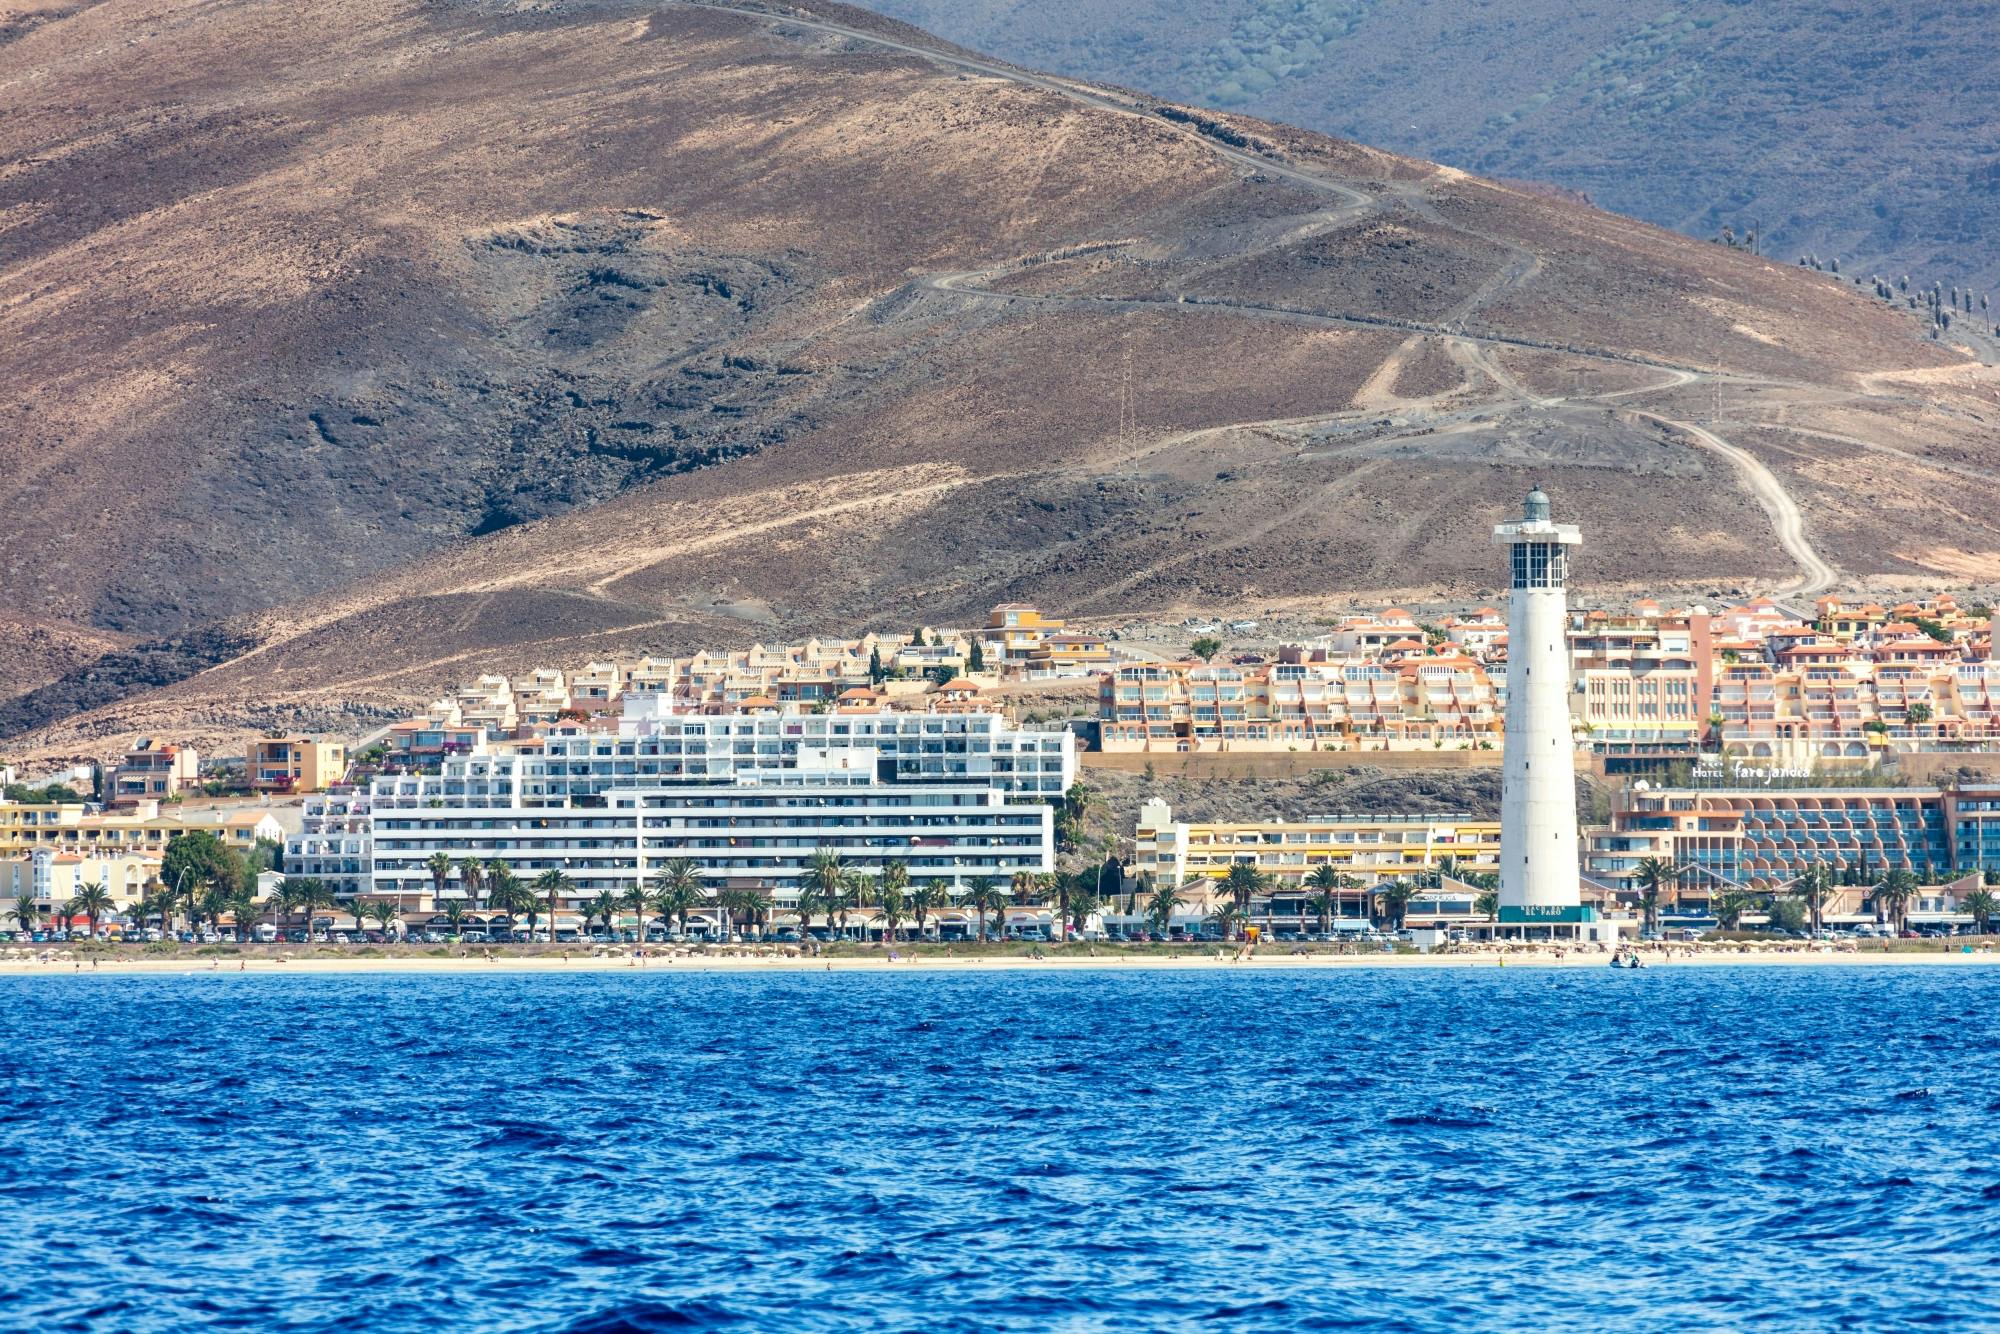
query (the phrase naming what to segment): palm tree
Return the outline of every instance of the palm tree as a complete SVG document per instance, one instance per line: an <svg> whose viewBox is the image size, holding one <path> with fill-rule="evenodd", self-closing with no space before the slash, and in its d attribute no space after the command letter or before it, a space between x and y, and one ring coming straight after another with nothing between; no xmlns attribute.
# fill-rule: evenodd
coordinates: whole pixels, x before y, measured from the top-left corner
<svg viewBox="0 0 2000 1334"><path fill-rule="evenodd" d="M1795 882L1794 889L1806 906L1811 929L1816 936L1823 927L1823 914L1825 901L1832 896L1835 888L1835 876L1832 868L1822 863L1816 863L1808 866Z"/></svg>
<svg viewBox="0 0 2000 1334"><path fill-rule="evenodd" d="M1674 875L1674 867L1671 861L1650 857L1640 861L1634 869L1634 874L1641 887L1638 898L1646 930L1657 930L1659 909L1661 904L1663 888Z"/></svg>
<svg viewBox="0 0 2000 1334"><path fill-rule="evenodd" d="M469 912L466 900L454 898L446 901L441 911L453 937L462 935L462 926Z"/></svg>
<svg viewBox="0 0 2000 1334"><path fill-rule="evenodd" d="M1475 910L1491 922L1496 919L1499 906L1499 895L1497 890L1488 889L1481 892L1474 901Z"/></svg>
<svg viewBox="0 0 2000 1334"><path fill-rule="evenodd" d="M190 875L182 878L176 886L178 900L185 913L190 931L199 928L203 896L210 882L204 875Z"/></svg>
<svg viewBox="0 0 2000 1334"><path fill-rule="evenodd" d="M434 887L433 903L442 900L447 880L454 868L454 862L448 853L441 850L433 853L426 859L425 866L432 878Z"/></svg>
<svg viewBox="0 0 2000 1334"><path fill-rule="evenodd" d="M1746 912L1755 906L1753 898L1741 890L1731 889L1714 896L1710 908L1724 929L1735 930Z"/></svg>
<svg viewBox="0 0 2000 1334"><path fill-rule="evenodd" d="M1179 886L1160 884L1155 888L1146 905L1145 914L1156 930L1164 936L1169 930L1174 913L1184 902L1183 891Z"/></svg>
<svg viewBox="0 0 2000 1334"><path fill-rule="evenodd" d="M585 913L586 924L593 919L601 919L608 935L613 930L615 915L622 903L622 897L608 891L601 891L591 902Z"/></svg>
<svg viewBox="0 0 2000 1334"><path fill-rule="evenodd" d="M989 912L998 913L1004 909L1005 896L993 878L988 876L978 876L967 883L967 901L977 914L977 938L983 942L987 937L986 920Z"/></svg>
<svg viewBox="0 0 2000 1334"><path fill-rule="evenodd" d="M355 924L355 931L358 935L363 930L364 916L366 908L366 900L360 895L342 897L338 901L338 905L353 916Z"/></svg>
<svg viewBox="0 0 2000 1334"><path fill-rule="evenodd" d="M1217 903L1209 919L1225 940L1233 939L1245 923L1245 915L1233 899L1224 899Z"/></svg>
<svg viewBox="0 0 2000 1334"><path fill-rule="evenodd" d="M484 879L484 908L490 924L491 917L504 913L511 918L520 908L524 893L520 881L510 866L501 860L488 862Z"/></svg>
<svg viewBox="0 0 2000 1334"><path fill-rule="evenodd" d="M1918 881L1914 873L1906 869L1899 869L1890 873L1876 889L1874 897L1878 912L1887 911L1889 924L1900 929L1909 900L1914 897L1918 888Z"/></svg>
<svg viewBox="0 0 2000 1334"><path fill-rule="evenodd" d="M620 899L619 906L634 912L636 919L636 939L643 944L646 938L646 923L645 916L651 902L644 883L635 883Z"/></svg>
<svg viewBox="0 0 2000 1334"><path fill-rule="evenodd" d="M1073 933L1080 934L1084 931L1089 918L1099 905L1100 899L1092 875L1081 874L1072 878L1066 900L1066 908Z"/></svg>
<svg viewBox="0 0 2000 1334"><path fill-rule="evenodd" d="M468 900L477 901L486 873L486 865L474 857L466 857L457 864L461 889ZM434 897L434 905L439 901Z"/></svg>
<svg viewBox="0 0 2000 1334"><path fill-rule="evenodd" d="M758 939L766 939L771 933L775 899L770 888L767 884L756 884L739 888L738 902L748 918L747 924L755 929Z"/></svg>
<svg viewBox="0 0 2000 1334"><path fill-rule="evenodd" d="M794 905L794 910L799 922L799 932L802 937L809 936L811 919L814 914L823 912L827 914L831 936L832 908L823 890L808 878L802 877Z"/></svg>
<svg viewBox="0 0 2000 1334"><path fill-rule="evenodd" d="M1960 904L1961 909L1972 916L1978 934L1985 935L1994 916L2000 915L2000 897L1996 897L1992 892L1982 887L1969 893Z"/></svg>
<svg viewBox="0 0 2000 1334"><path fill-rule="evenodd" d="M180 914L182 901L180 895L162 883L150 897L147 904L149 912L159 916L163 930L171 932L175 921Z"/></svg>
<svg viewBox="0 0 2000 1334"><path fill-rule="evenodd" d="M518 880L510 864L501 859L495 858L487 861L480 879L480 886L490 901L495 885Z"/></svg>
<svg viewBox="0 0 2000 1334"><path fill-rule="evenodd" d="M1393 927L1401 929L1408 905L1417 894L1417 887L1409 881L1393 880L1378 886L1375 895L1384 916Z"/></svg>
<svg viewBox="0 0 2000 1334"><path fill-rule="evenodd" d="M313 916L319 909L335 907L336 898L330 886L316 877L305 877L295 880L289 878L281 885L281 890L289 886L288 900L291 906L305 916L305 933L309 942L311 936Z"/></svg>
<svg viewBox="0 0 2000 1334"><path fill-rule="evenodd" d="M799 912L802 934L808 926L811 911L825 912L829 939L833 936L836 916L847 884L846 870L840 854L832 848L820 847L812 854L802 879Z"/></svg>
<svg viewBox="0 0 2000 1334"><path fill-rule="evenodd" d="M228 911L236 895L248 888L244 881L236 879L226 883L218 881L205 882L199 904L200 912L212 925L219 926L221 916Z"/></svg>
<svg viewBox="0 0 2000 1334"><path fill-rule="evenodd" d="M1359 881L1328 863L1315 868L1306 878L1305 885L1312 892L1309 902L1319 916L1321 934L1330 934L1333 915L1337 913L1342 890L1359 888Z"/></svg>
<svg viewBox="0 0 2000 1334"><path fill-rule="evenodd" d="M682 935L686 935L687 915L703 900L702 883L699 864L690 858L681 857L664 862L655 873L652 882L654 892L653 907L663 918L675 919Z"/></svg>
<svg viewBox="0 0 2000 1334"><path fill-rule="evenodd" d="M1074 782L1055 803L1054 829L1058 848L1063 851L1074 851L1082 841L1088 816L1097 801L1096 791L1080 780Z"/></svg>
<svg viewBox="0 0 2000 1334"><path fill-rule="evenodd" d="M113 897L102 880L83 884L65 906L64 911L69 916L81 915L85 916L88 933L95 939L99 917L111 913L115 908Z"/></svg>
<svg viewBox="0 0 2000 1334"><path fill-rule="evenodd" d="M285 916L295 907L294 892L295 881L288 877L279 882L272 892L268 905L274 927L282 931ZM150 898L141 902L139 910L141 923L151 902Z"/></svg>
<svg viewBox="0 0 2000 1334"><path fill-rule="evenodd" d="M536 908L536 900L533 894L505 864L491 868L486 887L486 903L489 929L492 917L503 914L512 919L525 914L532 917Z"/></svg>
<svg viewBox="0 0 2000 1334"><path fill-rule="evenodd" d="M247 942L259 912L252 886L245 884L237 887L228 897L225 906L233 921L238 941Z"/></svg>
<svg viewBox="0 0 2000 1334"><path fill-rule="evenodd" d="M758 928L760 936L771 907L769 892L758 886L738 886L723 891L717 898L729 917L733 934L739 916L745 926Z"/></svg>
<svg viewBox="0 0 2000 1334"><path fill-rule="evenodd" d="M1035 872L1022 870L1015 873L1011 879L1011 898L1016 902L1026 905L1039 904L1042 886L1042 876Z"/></svg>
<svg viewBox="0 0 2000 1334"><path fill-rule="evenodd" d="M564 872L553 868L542 873L534 883L540 897L545 898L549 923L549 939L552 944L555 938L557 910L562 897L573 895L576 883ZM535 928L531 913L530 929L531 939Z"/></svg>
<svg viewBox="0 0 2000 1334"><path fill-rule="evenodd" d="M1270 880L1253 862L1236 862L1229 867L1221 883L1222 889L1230 896L1238 910L1238 917L1247 923L1254 895L1267 891Z"/></svg>
<svg viewBox="0 0 2000 1334"><path fill-rule="evenodd" d="M947 886L939 880L927 879L914 885L909 895L909 903L918 938L923 938L927 917L936 909L947 906L950 902Z"/></svg>
<svg viewBox="0 0 2000 1334"><path fill-rule="evenodd" d="M857 868L851 870L844 876L835 900L835 905L838 909L841 932L845 933L850 910L857 910L868 902L873 877L864 870Z"/></svg>
<svg viewBox="0 0 2000 1334"><path fill-rule="evenodd" d="M30 933L34 931L41 918L40 907L30 892L20 895L11 914L22 930Z"/></svg>
<svg viewBox="0 0 2000 1334"><path fill-rule="evenodd" d="M386 936L400 917L400 902L394 898L378 898L370 901L367 907L367 915L376 921L380 929Z"/></svg>
<svg viewBox="0 0 2000 1334"><path fill-rule="evenodd" d="M876 885L876 902L886 925L885 939L892 943L897 939L897 933L907 906L904 886L907 882L907 870L902 862L890 861L884 864L883 873Z"/></svg>
<svg viewBox="0 0 2000 1334"><path fill-rule="evenodd" d="M888 939L894 940L897 927L909 906L909 892L911 885L907 862L892 858L883 863L876 889L877 900L888 923Z"/></svg>

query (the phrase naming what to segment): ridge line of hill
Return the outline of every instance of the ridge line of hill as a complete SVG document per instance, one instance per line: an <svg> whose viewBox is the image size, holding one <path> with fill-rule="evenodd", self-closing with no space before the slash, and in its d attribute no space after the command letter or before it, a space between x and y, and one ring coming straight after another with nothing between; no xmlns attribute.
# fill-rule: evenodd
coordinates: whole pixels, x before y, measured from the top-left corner
<svg viewBox="0 0 2000 1334"><path fill-rule="evenodd" d="M1563 352L1573 356L1643 365L1693 377L1681 383L1706 382L1716 370L1684 366L1642 356L1493 334L1468 334L1462 329L1465 317L1500 289L1519 286L1540 269L1538 258L1505 242L1533 263L1525 268L1511 264L1469 297L1441 324L1293 310L1180 295L1174 304L1197 305L1261 317L1299 318L1309 322L1396 328L1472 343L1494 343ZM1784 590L1787 597L1808 598L1832 586L1840 570L1814 549L1806 530L1803 509L1769 468L1748 451L1724 439L1710 427L1648 412L1636 414L1682 432L1689 440L1723 458L1770 518L1775 539L1799 568L1798 578ZM932 59L953 67L986 73L1125 114L1158 115L1085 85L1017 69L1005 63L937 50L793 11L780 15L759 7L712 0L674 0L688 6L783 22ZM1217 139L1216 135L1197 131L1202 147L1228 163L1346 199L1346 209L1330 211L1321 224L1327 229L1378 208L1380 201L1366 193ZM1110 297L1009 293L971 284L1014 266L1002 265L986 269L931 275L918 280L917 286L1010 301L1019 299L1058 304L1156 305ZM1530 403L1540 402L1489 362L1480 361L1499 393ZM1111 243L1080 241L1065 249L1068 256L1110 248ZM1413 202L1413 192L1391 183L1388 190L1406 203ZM1210 430L1255 429L1272 423L1254 422ZM1755 377L1731 377L1761 384ZM1153 573L1142 569L1131 580ZM1574 401L1593 402L1595 394Z"/></svg>

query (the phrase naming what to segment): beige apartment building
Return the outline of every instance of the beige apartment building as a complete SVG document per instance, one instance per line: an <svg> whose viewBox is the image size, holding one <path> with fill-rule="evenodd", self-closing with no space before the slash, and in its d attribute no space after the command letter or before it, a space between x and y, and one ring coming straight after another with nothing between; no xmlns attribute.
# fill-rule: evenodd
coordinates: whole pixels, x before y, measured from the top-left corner
<svg viewBox="0 0 2000 1334"><path fill-rule="evenodd" d="M1499 871L1500 824L1460 814L1387 815L1341 814L1297 822L1220 821L1196 822L1176 821L1168 803L1155 799L1143 803L1137 825L1133 873L1149 873L1158 884L1211 890L1238 863L1252 864L1272 879L1274 892L1301 892L1308 877L1324 866L1354 878L1364 887L1439 871L1448 860L1458 874Z"/></svg>
<svg viewBox="0 0 2000 1334"><path fill-rule="evenodd" d="M166 801L199 789L199 755L192 747L161 745L142 739L107 771L103 788L106 804L114 806L128 806L144 801Z"/></svg>
<svg viewBox="0 0 2000 1334"><path fill-rule="evenodd" d="M255 791L293 793L319 792L342 780L347 766L346 743L301 735L259 738L250 744L246 757L247 784Z"/></svg>

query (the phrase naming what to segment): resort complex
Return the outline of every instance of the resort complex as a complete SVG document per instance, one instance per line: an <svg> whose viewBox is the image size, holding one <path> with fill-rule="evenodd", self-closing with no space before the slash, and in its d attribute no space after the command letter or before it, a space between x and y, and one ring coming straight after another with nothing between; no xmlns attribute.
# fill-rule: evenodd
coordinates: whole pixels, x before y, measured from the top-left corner
<svg viewBox="0 0 2000 1334"><path fill-rule="evenodd" d="M1495 534L1510 584L1505 615L1486 607L1424 621L1402 609L1323 620L1319 633L1227 649L1256 625L1187 626L1185 648L1150 633L1082 630L1026 604L1000 604L982 626L602 661L475 677L413 716L354 739L288 732L256 737L233 763L146 738L99 770L12 786L0 807L0 913L22 924L70 916L80 902L97 918L134 926L202 913L237 930L365 910L404 929L637 930L653 905L684 929L893 932L907 898L931 933L1019 930L1096 933L1347 930L1384 921L1494 938L1608 945L1659 907L1737 917L1817 883L1843 886L1838 912L1959 914L2000 866L2000 782L1953 770L1956 758L2000 750L1992 613L1942 597L1888 606L1823 597L1808 611L1763 598L1715 611L1642 601L1615 613L1567 606L1570 556L1581 540L1538 488ZM1499 770L1497 810L1328 810L1290 819L1189 819L1153 794L1117 829L1095 807L1087 767L1246 762L1276 774L1452 751L1455 764ZM1588 828L1578 820L1579 770L1610 790Z"/></svg>

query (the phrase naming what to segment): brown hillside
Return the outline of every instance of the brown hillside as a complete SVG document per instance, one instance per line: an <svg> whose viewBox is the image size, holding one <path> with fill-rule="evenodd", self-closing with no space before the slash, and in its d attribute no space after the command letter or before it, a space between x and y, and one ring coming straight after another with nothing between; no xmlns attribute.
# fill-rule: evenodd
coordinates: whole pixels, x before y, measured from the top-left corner
<svg viewBox="0 0 2000 1334"><path fill-rule="evenodd" d="M1536 478L1588 529L1584 580L1824 582L1830 573L1967 572L1998 551L1993 381L1966 348L1925 340L1913 318L1851 286L1557 200L1303 132L1040 79L960 53L871 16L825 4L775 17L702 6L353 0L341 6L101 0L0 30L0 301L9 497L33 522L0 529L0 592L23 617L146 637L194 677L120 701L131 672L78 670L0 713L20 749L89 749L140 727L208 732L393 710L490 663L971 615L1003 595L1088 612L1494 582L1486 528ZM1801 532L1774 525L1774 492L1805 507Z"/></svg>

